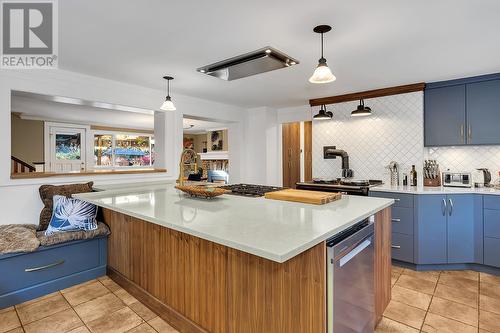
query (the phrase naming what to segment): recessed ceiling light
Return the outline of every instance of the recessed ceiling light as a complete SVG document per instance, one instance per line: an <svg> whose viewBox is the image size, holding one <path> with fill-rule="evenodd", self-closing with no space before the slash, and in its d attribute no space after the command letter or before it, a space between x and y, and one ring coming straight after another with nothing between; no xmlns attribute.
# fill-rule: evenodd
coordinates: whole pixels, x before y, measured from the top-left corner
<svg viewBox="0 0 500 333"><path fill-rule="evenodd" d="M267 49L266 48L265 53L270 54L272 51L273 50Z"/></svg>

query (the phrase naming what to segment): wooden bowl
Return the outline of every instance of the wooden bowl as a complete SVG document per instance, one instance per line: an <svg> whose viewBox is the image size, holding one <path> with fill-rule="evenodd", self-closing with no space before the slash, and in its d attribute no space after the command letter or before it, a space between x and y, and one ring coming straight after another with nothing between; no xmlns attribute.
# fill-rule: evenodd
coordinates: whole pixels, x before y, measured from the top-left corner
<svg viewBox="0 0 500 333"><path fill-rule="evenodd" d="M196 186L190 185L186 186L182 186L176 185L175 188L191 196L196 197L208 199L219 196L223 194L227 193L227 190L217 187Z"/></svg>

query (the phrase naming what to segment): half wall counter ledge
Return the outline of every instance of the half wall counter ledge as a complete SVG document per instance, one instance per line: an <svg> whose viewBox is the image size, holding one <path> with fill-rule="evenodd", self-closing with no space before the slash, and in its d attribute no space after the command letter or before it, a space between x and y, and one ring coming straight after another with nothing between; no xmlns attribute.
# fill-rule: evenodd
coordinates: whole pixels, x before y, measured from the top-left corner
<svg viewBox="0 0 500 333"><path fill-rule="evenodd" d="M78 194L74 196L102 207L105 221L111 229L108 245L108 275L115 281L181 332L293 332L322 333L331 331L334 324L349 324L336 309L342 308L341 299L334 299L332 288L357 289L358 278L364 277L363 284L370 280L370 285L361 299L369 300L365 310L372 314L366 325L376 326L390 300L391 268L391 206L395 200L344 195L340 200L323 205L318 205L225 195L209 200L189 198L174 188L174 184L146 185L142 187L111 189L100 188L101 192ZM346 248L338 249L333 244L340 238L346 239ZM370 235L355 243L355 235L372 230ZM371 267L367 274L356 274L358 268Z"/></svg>

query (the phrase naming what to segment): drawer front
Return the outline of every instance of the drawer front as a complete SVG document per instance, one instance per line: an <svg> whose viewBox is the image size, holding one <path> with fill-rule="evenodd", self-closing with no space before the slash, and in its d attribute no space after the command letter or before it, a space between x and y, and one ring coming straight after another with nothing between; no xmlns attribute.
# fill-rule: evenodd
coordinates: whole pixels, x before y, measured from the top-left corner
<svg viewBox="0 0 500 333"><path fill-rule="evenodd" d="M34 285L52 280L99 266L99 239L75 243L70 243L70 245L51 248L30 253L10 257L0 260L0 272L8 272L8 274L0 274L0 295Z"/></svg>
<svg viewBox="0 0 500 333"><path fill-rule="evenodd" d="M392 207L392 231L398 233L410 235L413 235L414 221L414 216L412 208L400 207Z"/></svg>
<svg viewBox="0 0 500 333"><path fill-rule="evenodd" d="M500 267L500 239L485 237L484 240L484 264L487 265L496 267Z"/></svg>
<svg viewBox="0 0 500 333"><path fill-rule="evenodd" d="M489 209L491 209L500 210L500 195L484 195L484 208Z"/></svg>
<svg viewBox="0 0 500 333"><path fill-rule="evenodd" d="M392 235L392 258L398 260L407 262L412 263L414 262L413 240L413 236L409 235L401 234L393 232Z"/></svg>
<svg viewBox="0 0 500 333"><path fill-rule="evenodd" d="M369 196L377 197L394 199L395 201L393 207L403 207L412 208L414 207L413 200L413 195L411 194L407 194L391 192L385 192L371 191Z"/></svg>
<svg viewBox="0 0 500 333"><path fill-rule="evenodd" d="M496 210L486 209L484 211L484 236L487 237L491 237L500 238L500 210Z"/></svg>

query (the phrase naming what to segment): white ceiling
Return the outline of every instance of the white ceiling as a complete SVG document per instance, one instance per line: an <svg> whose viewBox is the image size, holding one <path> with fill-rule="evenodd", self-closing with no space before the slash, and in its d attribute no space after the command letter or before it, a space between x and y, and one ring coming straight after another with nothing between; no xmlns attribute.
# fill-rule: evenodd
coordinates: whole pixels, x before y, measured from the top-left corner
<svg viewBox="0 0 500 333"><path fill-rule="evenodd" d="M188 118L183 118L183 128L184 128L183 132L186 134L200 134L205 133L210 130L214 130L225 129L228 127L227 123L216 122L205 120L196 119ZM193 125L193 127L189 126Z"/></svg>
<svg viewBox="0 0 500 333"><path fill-rule="evenodd" d="M272 1L197 0L181 1L66 0L59 1L60 21L60 68L164 90L163 75L170 74L176 78L172 83L172 98L178 93L246 107L270 106L279 107L307 104L307 99L423 81L427 82L500 71L498 33L500 29L500 0L377 0L324 0L306 1L302 0ZM299 65L229 82L198 73L195 68L262 47L267 45L275 47L300 61ZM338 79L333 84L314 85L307 82L319 58L319 36L311 31L316 24L331 24L335 29L326 35L326 58Z"/></svg>

